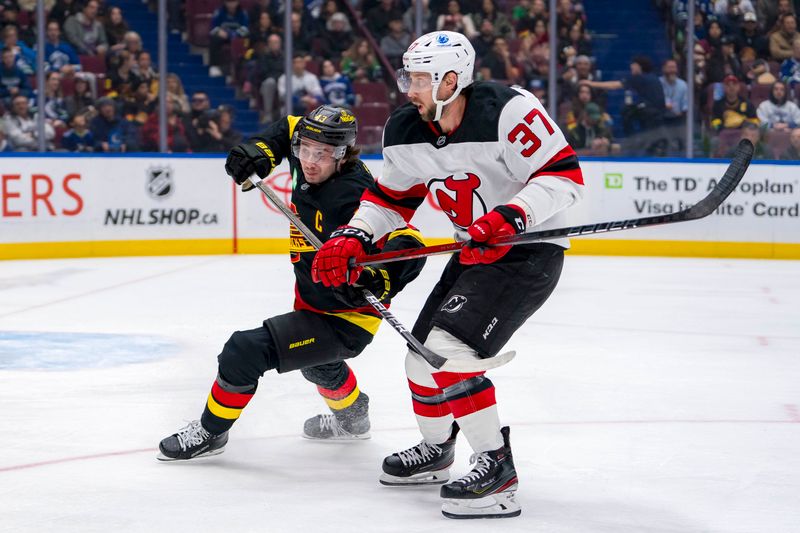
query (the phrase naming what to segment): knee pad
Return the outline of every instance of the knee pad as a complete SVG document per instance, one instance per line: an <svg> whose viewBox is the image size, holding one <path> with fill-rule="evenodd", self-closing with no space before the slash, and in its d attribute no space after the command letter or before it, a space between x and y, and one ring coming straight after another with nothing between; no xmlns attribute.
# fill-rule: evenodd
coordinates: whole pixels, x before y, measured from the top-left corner
<svg viewBox="0 0 800 533"><path fill-rule="evenodd" d="M218 373L215 383L223 391L235 394L254 394L258 385L235 385L231 383L220 373Z"/></svg>
<svg viewBox="0 0 800 533"><path fill-rule="evenodd" d="M437 354L443 357L458 359L479 358L477 352L451 334L437 327L433 327L424 345ZM408 379L419 385L432 388L440 388L431 375L441 372L427 363L423 358L410 349L406 356L405 366Z"/></svg>
<svg viewBox="0 0 800 533"><path fill-rule="evenodd" d="M472 396L489 389L494 386L490 379L482 375L478 376L474 376L464 380L458 381L450 385L443 388L443 395L449 403L454 401Z"/></svg>
<svg viewBox="0 0 800 533"><path fill-rule="evenodd" d="M435 353L445 358L458 359L479 359L480 357L474 349L469 346L464 342L450 333L438 327L433 327L424 345Z"/></svg>
<svg viewBox="0 0 800 533"><path fill-rule="evenodd" d="M431 374L437 370L431 366L420 356L416 352L409 350L406 355L405 366L406 375L409 380L414 383L425 387L434 388L438 388Z"/></svg>
<svg viewBox="0 0 800 533"><path fill-rule="evenodd" d="M318 386L328 389L337 389L343 385L350 374L350 370L346 363L337 360L337 362L320 365L301 369L301 372L305 379Z"/></svg>
<svg viewBox="0 0 800 533"><path fill-rule="evenodd" d="M218 357L219 373L232 384L239 386L256 384L261 375L268 370L275 368L276 361L274 344L268 330L262 327L253 330L239 331L234 332L224 346Z"/></svg>

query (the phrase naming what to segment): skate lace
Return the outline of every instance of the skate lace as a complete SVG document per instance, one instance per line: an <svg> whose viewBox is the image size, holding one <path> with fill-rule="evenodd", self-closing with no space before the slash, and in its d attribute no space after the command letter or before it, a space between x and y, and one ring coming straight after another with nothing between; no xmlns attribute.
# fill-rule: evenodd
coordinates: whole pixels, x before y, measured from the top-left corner
<svg viewBox="0 0 800 533"><path fill-rule="evenodd" d="M349 434L341 425L335 415L331 414L324 414L319 416L319 423L320 431L323 432L329 429L333 434L335 436L340 436Z"/></svg>
<svg viewBox="0 0 800 533"><path fill-rule="evenodd" d="M189 447L199 445L209 438L212 435L203 428L199 420L196 420L191 422L185 427L178 431L177 438L183 451L186 451Z"/></svg>
<svg viewBox="0 0 800 533"><path fill-rule="evenodd" d="M470 455L470 463L475 462L475 465L471 471L458 480L459 483L468 484L473 483L488 473L493 462L486 452L483 452Z"/></svg>
<svg viewBox="0 0 800 533"><path fill-rule="evenodd" d="M429 444L423 441L420 444L406 450L397 453L403 465L408 466L416 464L420 464L426 461L434 458L442 453L442 449L439 445L433 444Z"/></svg>

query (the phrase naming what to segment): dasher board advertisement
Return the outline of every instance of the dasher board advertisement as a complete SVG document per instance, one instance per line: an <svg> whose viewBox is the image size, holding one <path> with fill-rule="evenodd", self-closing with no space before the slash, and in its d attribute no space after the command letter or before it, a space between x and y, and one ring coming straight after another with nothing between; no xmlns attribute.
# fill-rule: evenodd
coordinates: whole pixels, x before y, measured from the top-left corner
<svg viewBox="0 0 800 533"><path fill-rule="evenodd" d="M225 174L223 156L136 156L120 157L0 157L0 258L58 257L104 255L158 255L202 253L281 253L288 250L289 223L257 190L242 194ZM800 166L793 164L768 164L753 162L737 190L713 214L703 220L572 239L572 252L598 254L800 258ZM581 162L586 187L584 199L569 211L569 225L576 225L649 216L681 210L707 194L724 172L726 161L591 160ZM411 221L432 244L452 239L453 225L429 194ZM286 203L290 205L294 180L285 161L266 181ZM462 197L465 188L438 187L439 194L451 196L451 205L480 206L480 197ZM447 176L436 176L440 184L470 179L466 172L455 171ZM377 157L364 160L377 180L382 175L383 161Z"/></svg>

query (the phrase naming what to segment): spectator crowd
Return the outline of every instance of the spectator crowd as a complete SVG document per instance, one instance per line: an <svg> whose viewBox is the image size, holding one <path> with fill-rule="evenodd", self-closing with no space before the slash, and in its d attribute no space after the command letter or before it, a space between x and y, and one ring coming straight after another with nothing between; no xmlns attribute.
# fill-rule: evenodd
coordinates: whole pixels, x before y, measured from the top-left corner
<svg viewBox="0 0 800 533"><path fill-rule="evenodd" d="M39 89L36 85L35 2L0 1L0 112L3 116L0 131L0 151L33 151L39 148L37 117L41 111L45 119L44 136L47 149L74 152L134 152L159 150L158 97L159 79L149 51L143 49L140 36L130 29L119 7L96 0L45 0L46 10L44 106L39 110ZM233 110L224 107L213 109L206 93L194 93L189 100L178 75L168 74L166 82L167 145L171 152L224 152L237 144L242 137L232 128Z"/></svg>
<svg viewBox="0 0 800 533"><path fill-rule="evenodd" d="M800 35L797 24L796 3L791 0L695 0L695 13L693 23L695 44L692 51L695 67L694 73L696 112L700 122L704 153L716 157L728 157L739 139L747 138L754 142L756 149L755 157L762 159L795 159L800 147L800 109L797 104L800 93ZM688 52L686 34L688 17L687 0L656 0L656 4L662 9L674 47L674 56L683 65Z"/></svg>
<svg viewBox="0 0 800 533"><path fill-rule="evenodd" d="M353 88L361 83L388 81L387 70L400 68L402 55L416 36L416 0L363 0L348 4L334 0L316 2L292 1L292 42L295 56L292 65L292 96L283 95L284 66L283 3L272 0L227 0L212 14L209 44L210 76L230 76L260 111L262 122L268 122L288 109L295 113L301 113L323 103L354 106L364 103ZM477 54L476 78L528 87L545 101L549 64L548 14L545 0L522 0L501 5L495 0L423 0L421 31L448 30L463 32L471 41ZM571 97L577 98L577 85L581 79L592 79L592 44L586 28L586 17L580 2L559 0L557 25L560 68ZM583 118L576 115L570 126L575 126Z"/></svg>
<svg viewBox="0 0 800 533"><path fill-rule="evenodd" d="M673 47L671 58L658 65L642 54L631 58L629 73L618 80L601 79L587 17L581 0L556 1L556 96L547 94L550 67L549 2L541 0L291 0L291 33L294 53L290 73L285 72L284 0L220 0L209 14L201 46L206 46L210 77L226 76L240 95L249 98L264 125L286 112L301 114L325 102L355 108L368 102L358 88L368 84L384 86L378 104L397 105L389 71L400 67L403 53L416 36L416 1L422 1L422 31L451 30L465 33L476 49L476 78L527 87L545 103L555 97L558 120L573 147L581 154L683 155L687 117L697 117L704 154L723 158L741 137L756 140L758 158L793 158L800 149L800 107L800 38L793 0L650 0L662 12ZM47 0L44 101L45 135L49 149L72 151L149 151L158 149L158 75L151 55L119 6L105 0ZM3 151L36 150L38 145L36 122L38 94L35 84L35 3L0 0L0 102L3 119L0 147ZM233 109L213 106L206 92L187 95L177 74L166 78L169 151L181 152L226 151L242 137L233 127ZM695 1L694 94L695 109L690 110L685 64L686 53L687 1ZM170 30L192 35L190 15L198 0L168 0ZM610 91L620 91L624 103L617 117L606 110ZM285 94L285 76L291 75L292 94ZM614 140L615 123L625 138Z"/></svg>

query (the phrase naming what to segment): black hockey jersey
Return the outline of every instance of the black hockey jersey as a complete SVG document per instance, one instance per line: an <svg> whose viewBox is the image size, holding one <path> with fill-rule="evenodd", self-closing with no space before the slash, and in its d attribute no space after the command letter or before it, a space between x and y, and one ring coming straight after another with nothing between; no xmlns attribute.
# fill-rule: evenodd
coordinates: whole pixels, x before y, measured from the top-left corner
<svg viewBox="0 0 800 533"><path fill-rule="evenodd" d="M291 138L301 117L288 116L272 124L262 133L254 139L267 143L275 155L278 164L287 157L292 179L292 209L309 229L324 242L335 229L348 223L358 208L360 199L364 191L374 183L373 176L361 160L349 164L320 184L314 185L306 181L300 161L291 152ZM312 282L311 267L316 252L296 227L290 223L290 255L296 279L295 292L295 308L336 315L360 326L374 334L377 330L380 320L378 313L371 307L346 306L333 290ZM404 225L377 243L371 252L423 247L422 235L412 227ZM390 295L394 295L419 274L425 261L423 259L390 263L380 267L388 271L391 285Z"/></svg>
<svg viewBox="0 0 800 533"><path fill-rule="evenodd" d="M467 101L460 126L445 135L436 123L423 121L416 107L409 103L394 111L386 124L383 143L384 168L382 177L364 194L362 206L352 223L359 227L369 228L374 235L382 235L407 222L428 193L452 222L458 239L465 240L469 238L465 230L477 219L498 205L512 203L523 208L527 217L527 232L565 225L563 210L578 201L583 195L583 179L577 157L538 99L527 91L490 82L475 82L462 92ZM567 248L568 240L561 239L553 242Z"/></svg>

